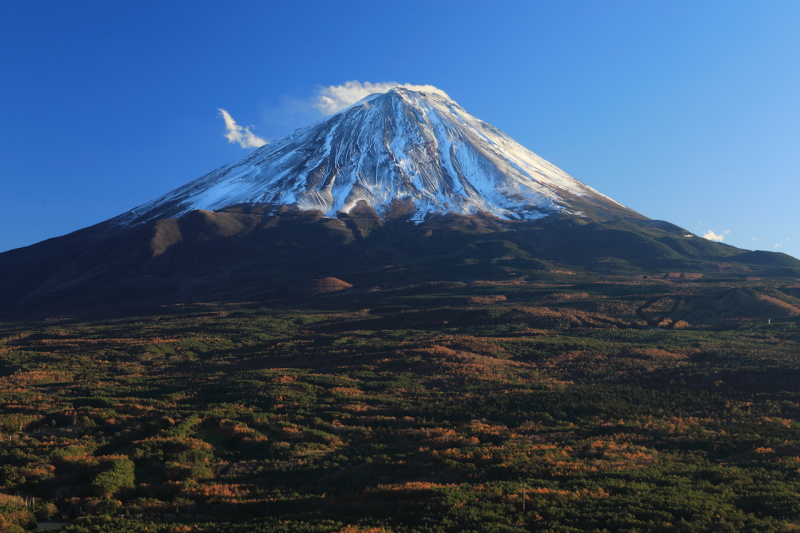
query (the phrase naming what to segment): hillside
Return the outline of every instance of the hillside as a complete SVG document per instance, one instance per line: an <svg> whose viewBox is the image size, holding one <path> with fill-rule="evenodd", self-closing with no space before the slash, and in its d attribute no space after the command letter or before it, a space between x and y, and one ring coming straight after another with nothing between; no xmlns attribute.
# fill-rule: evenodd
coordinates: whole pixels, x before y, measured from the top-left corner
<svg viewBox="0 0 800 533"><path fill-rule="evenodd" d="M746 251L687 235L687 231L667 223L635 219L606 221L555 215L535 221L505 220L489 215L442 214L417 224L408 220L411 214L398 206L392 217L382 218L366 205L333 219L318 212L282 207L266 206L234 206L217 212L195 211L176 219L155 220L123 231L103 225L0 255L0 306L9 313L31 310L67 312L106 306L135 306L197 301L283 298L292 288L323 277L336 277L361 288L388 287L431 281L522 280L552 279L559 271L572 270L573 276L590 278L597 274L644 276L667 272L712 275L725 272L739 280L752 276L792 277L800 273L800 262L784 254Z"/></svg>

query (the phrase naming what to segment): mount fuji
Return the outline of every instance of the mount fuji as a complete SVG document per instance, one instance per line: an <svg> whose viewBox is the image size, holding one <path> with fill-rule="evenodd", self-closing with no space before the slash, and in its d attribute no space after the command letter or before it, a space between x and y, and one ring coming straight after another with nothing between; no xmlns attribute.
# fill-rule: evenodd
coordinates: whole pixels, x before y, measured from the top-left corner
<svg viewBox="0 0 800 533"><path fill-rule="evenodd" d="M457 213L471 215L482 211L507 220L534 220L559 212L581 215L588 208L611 217L643 217L587 186L525 148L494 127L472 116L441 91L425 91L396 87L383 94L373 94L327 118L258 149L246 157L225 166L114 219L118 225L131 226L155 219L177 217L198 209L214 211L237 204L297 205L302 210L320 210L327 216L348 212L362 201L385 217L394 200L412 201L416 210L413 219L418 223L431 214Z"/></svg>
<svg viewBox="0 0 800 533"><path fill-rule="evenodd" d="M378 291L428 282L471 283L482 280L519 283L563 277L566 284L610 275L638 281L663 272L718 275L800 277L800 262L784 254L748 251L702 239L668 222L652 220L612 200L545 161L492 126L470 115L440 91L398 87L367 97L329 117L267 145L184 186L107 221L64 236L0 254L0 311L16 313L23 309L48 312L115 306L159 305L166 302L278 299L345 287Z"/></svg>

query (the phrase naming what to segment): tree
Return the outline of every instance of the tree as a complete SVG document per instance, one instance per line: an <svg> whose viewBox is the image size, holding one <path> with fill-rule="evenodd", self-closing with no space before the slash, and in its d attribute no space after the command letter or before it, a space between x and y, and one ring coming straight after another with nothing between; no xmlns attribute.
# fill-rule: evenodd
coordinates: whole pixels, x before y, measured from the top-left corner
<svg viewBox="0 0 800 533"><path fill-rule="evenodd" d="M92 483L92 488L95 495L104 498L110 498L121 489L134 487L134 463L128 459L114 459L111 463L111 467L97 475Z"/></svg>

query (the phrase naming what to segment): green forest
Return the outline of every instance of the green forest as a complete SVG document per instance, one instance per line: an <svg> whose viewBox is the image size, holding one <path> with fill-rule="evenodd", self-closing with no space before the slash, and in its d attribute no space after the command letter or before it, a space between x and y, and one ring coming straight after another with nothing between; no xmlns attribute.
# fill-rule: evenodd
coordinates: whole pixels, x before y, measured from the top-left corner
<svg viewBox="0 0 800 533"><path fill-rule="evenodd" d="M786 532L800 530L800 290L797 279L682 273L587 277L567 271L541 272L536 279L421 283L388 289L335 287L285 299L177 304L139 310L7 320L0 324L0 532L21 532L47 521L61 521L61 533L146 532L452 533L457 532Z"/></svg>

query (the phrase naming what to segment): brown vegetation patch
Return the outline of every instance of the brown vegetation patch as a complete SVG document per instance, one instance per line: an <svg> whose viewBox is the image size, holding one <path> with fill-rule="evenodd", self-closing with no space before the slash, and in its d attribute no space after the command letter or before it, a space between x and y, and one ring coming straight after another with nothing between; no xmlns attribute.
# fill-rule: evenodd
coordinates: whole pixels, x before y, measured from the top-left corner
<svg viewBox="0 0 800 533"><path fill-rule="evenodd" d="M340 279L333 277L323 277L325 278L314 279L291 288L290 292L293 296L308 297L316 295L330 293L352 288L353 285Z"/></svg>
<svg viewBox="0 0 800 533"><path fill-rule="evenodd" d="M72 374L68 372L58 371L34 371L22 372L18 371L11 376L4 378L0 378L0 383L6 382L6 384L19 387L24 386L57 383L65 383L72 382L73 378Z"/></svg>
<svg viewBox="0 0 800 533"><path fill-rule="evenodd" d="M630 350L631 355L639 356L646 359L659 360L682 360L687 359L687 355L683 353L677 353L657 348L638 348Z"/></svg>
<svg viewBox="0 0 800 533"><path fill-rule="evenodd" d="M414 350L409 351L408 353L418 355L450 356L457 356L458 352L452 349L448 348L444 346L436 345L432 345L434 346L425 347Z"/></svg>
<svg viewBox="0 0 800 533"><path fill-rule="evenodd" d="M26 505L26 500L19 496L0 493L0 506L5 504L22 506Z"/></svg>
<svg viewBox="0 0 800 533"><path fill-rule="evenodd" d="M547 295L542 298L545 301L549 301L562 302L580 300L586 299L590 297L589 293L582 292L580 293L555 293Z"/></svg>
<svg viewBox="0 0 800 533"><path fill-rule="evenodd" d="M187 487L181 490L180 496L191 499L197 502L208 503L231 503L244 500L248 500L252 498L251 494L253 487L239 484L224 484L218 483L193 487Z"/></svg>
<svg viewBox="0 0 800 533"><path fill-rule="evenodd" d="M471 286L522 286L527 284L524 280L518 279L513 280L496 281L484 280L477 280L470 283Z"/></svg>
<svg viewBox="0 0 800 533"><path fill-rule="evenodd" d="M425 364L430 370L426 370L430 375L445 376L452 378L471 380L504 380L511 375L513 367L526 366L522 363L514 362L505 359L481 355L465 351L459 351L440 345L431 346L407 351L406 355L422 356Z"/></svg>
<svg viewBox="0 0 800 533"><path fill-rule="evenodd" d="M362 391L356 388L348 387L335 387L331 389L332 393L343 396L348 397L354 398L355 397L359 397L363 395Z"/></svg>
<svg viewBox="0 0 800 533"><path fill-rule="evenodd" d="M786 318L800 315L800 309L790 304L775 298L762 294L754 293L741 289L736 289L720 300L720 311L725 317L758 318Z"/></svg>
<svg viewBox="0 0 800 533"><path fill-rule="evenodd" d="M679 319L673 327L687 327L686 323L697 324L708 324L731 320L760 320L786 318L800 316L800 307L774 297L752 291L748 289L737 288L727 293L721 298L715 298L707 296L701 296L685 300L681 303L680 308L671 314L674 319Z"/></svg>
<svg viewBox="0 0 800 533"><path fill-rule="evenodd" d="M478 296L469 298L468 301L471 305L488 305L495 304L506 301L507 297L504 295L489 295L485 296Z"/></svg>
<svg viewBox="0 0 800 533"><path fill-rule="evenodd" d="M498 339L485 339L477 337L465 336L443 336L433 340L438 343L444 345L453 350L494 357L507 358L508 354L506 350L494 342Z"/></svg>

